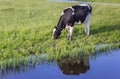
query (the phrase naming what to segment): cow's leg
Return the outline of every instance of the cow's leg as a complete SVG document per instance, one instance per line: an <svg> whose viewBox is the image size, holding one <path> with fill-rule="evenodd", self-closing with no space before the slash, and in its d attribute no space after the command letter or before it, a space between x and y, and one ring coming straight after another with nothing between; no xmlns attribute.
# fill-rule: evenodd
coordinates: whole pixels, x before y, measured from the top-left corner
<svg viewBox="0 0 120 79"><path fill-rule="evenodd" d="M85 32L89 37L90 31L89 32L90 29L90 22L89 21L84 24L85 26Z"/></svg>
<svg viewBox="0 0 120 79"><path fill-rule="evenodd" d="M87 34L89 37L90 33L90 22L88 22L87 25Z"/></svg>
<svg viewBox="0 0 120 79"><path fill-rule="evenodd" d="M89 14L86 18L85 23L84 21L85 28L85 32L89 37L90 31L89 32L90 29L90 18L91 14Z"/></svg>
<svg viewBox="0 0 120 79"><path fill-rule="evenodd" d="M85 35L87 32L87 27L85 23L84 25L85 31Z"/></svg>
<svg viewBox="0 0 120 79"><path fill-rule="evenodd" d="M66 26L67 32L68 30L68 35L67 36L68 40L71 40L72 38L73 27L71 26Z"/></svg>
<svg viewBox="0 0 120 79"><path fill-rule="evenodd" d="M73 27L71 25L70 29L69 38L70 41L72 38Z"/></svg>

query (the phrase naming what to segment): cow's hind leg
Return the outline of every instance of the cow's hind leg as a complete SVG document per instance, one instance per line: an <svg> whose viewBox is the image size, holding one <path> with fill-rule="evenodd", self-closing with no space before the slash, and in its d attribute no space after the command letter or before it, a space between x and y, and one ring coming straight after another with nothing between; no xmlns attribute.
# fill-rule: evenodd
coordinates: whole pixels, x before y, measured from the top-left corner
<svg viewBox="0 0 120 79"><path fill-rule="evenodd" d="M89 37L90 31L89 32L90 29L90 18L91 14L89 14L86 18L85 23L84 21L85 28L85 32Z"/></svg>
<svg viewBox="0 0 120 79"><path fill-rule="evenodd" d="M83 25L85 25L85 32L89 37L90 31L89 32L90 29L90 22L87 22Z"/></svg>
<svg viewBox="0 0 120 79"><path fill-rule="evenodd" d="M85 31L85 35L87 32L87 27L85 23L84 25Z"/></svg>

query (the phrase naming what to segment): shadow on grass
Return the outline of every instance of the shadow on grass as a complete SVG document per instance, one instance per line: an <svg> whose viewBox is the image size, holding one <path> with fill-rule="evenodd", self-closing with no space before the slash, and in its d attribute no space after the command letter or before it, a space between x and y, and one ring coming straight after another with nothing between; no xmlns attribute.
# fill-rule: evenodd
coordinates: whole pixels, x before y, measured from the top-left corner
<svg viewBox="0 0 120 79"><path fill-rule="evenodd" d="M104 25L104 26L100 26L98 28L91 28L90 31L92 35L99 34L99 33L103 33L103 32L119 31L120 30L120 24L116 24L112 26L112 25ZM92 25L91 26L92 27ZM97 27L97 26L96 26Z"/></svg>

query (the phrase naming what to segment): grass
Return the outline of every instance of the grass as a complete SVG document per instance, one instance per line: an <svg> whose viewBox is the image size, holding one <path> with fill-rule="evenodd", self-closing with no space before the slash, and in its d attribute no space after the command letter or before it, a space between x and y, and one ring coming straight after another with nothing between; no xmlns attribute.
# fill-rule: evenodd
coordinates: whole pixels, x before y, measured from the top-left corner
<svg viewBox="0 0 120 79"><path fill-rule="evenodd" d="M8 67L12 67L16 66L21 63L25 64L31 56L34 56L40 58L40 62L43 59L52 60L56 60L61 58L75 56L80 55L82 54L87 55L91 53L95 53L97 50L96 46L99 45L98 47L100 51L106 51L110 49L111 48L113 49L120 48L120 43L119 45L120 39L120 32L119 34L120 28L120 16L119 14L120 10L120 6L96 4L92 4L93 9L91 21L91 26L90 30L91 34L88 38L84 32L84 27L83 25L79 25L75 26L73 34L73 38L71 42L70 43L67 39L67 34L66 30L62 30L62 35L56 40L51 39L52 32L54 25L56 25L59 18L62 10L67 7L72 5L76 5L73 3L58 3L50 2L42 0L0 0L0 67L3 69Z"/></svg>

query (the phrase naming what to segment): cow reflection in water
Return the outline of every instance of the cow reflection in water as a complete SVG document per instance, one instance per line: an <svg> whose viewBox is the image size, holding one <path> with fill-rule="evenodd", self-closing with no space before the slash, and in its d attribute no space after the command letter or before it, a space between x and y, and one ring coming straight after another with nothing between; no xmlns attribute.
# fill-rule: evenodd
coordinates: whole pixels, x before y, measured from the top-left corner
<svg viewBox="0 0 120 79"><path fill-rule="evenodd" d="M62 60L58 60L58 64L62 72L67 75L79 75L81 73L85 73L88 69L89 71L90 66L89 68L89 57L87 56L83 57L74 58L70 59L70 58Z"/></svg>

